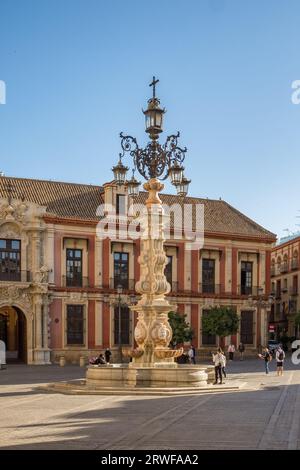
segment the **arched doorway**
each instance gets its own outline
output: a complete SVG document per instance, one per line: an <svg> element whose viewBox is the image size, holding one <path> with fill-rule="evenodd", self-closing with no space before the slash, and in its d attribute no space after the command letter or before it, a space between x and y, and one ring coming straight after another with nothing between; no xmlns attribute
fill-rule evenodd
<svg viewBox="0 0 300 470"><path fill-rule="evenodd" d="M17 307L8 306L0 308L0 340L4 341L6 345L6 358L7 362L20 362L27 363L27 329L26 318L23 312Z"/></svg>

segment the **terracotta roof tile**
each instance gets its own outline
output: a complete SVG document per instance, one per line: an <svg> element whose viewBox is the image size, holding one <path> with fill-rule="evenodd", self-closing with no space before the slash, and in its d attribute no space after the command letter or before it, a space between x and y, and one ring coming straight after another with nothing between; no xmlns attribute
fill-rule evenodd
<svg viewBox="0 0 300 470"><path fill-rule="evenodd" d="M10 182L12 186L12 197L27 200L47 207L47 213L63 218L90 220L94 221L98 220L96 213L98 206L103 203L103 188L99 186L31 179L0 176L0 197L8 197L8 183ZM183 200L174 195L168 194L161 194L160 196L164 204L172 205L176 203L183 204L198 204L200 203L204 205L204 227L205 231L222 234L228 234L270 239L270 241L275 241L276 235L268 231L222 200L214 200L202 198L188 197ZM144 191L140 193L135 202L140 203L144 203L147 195ZM193 230L195 230L195 219L193 222Z"/></svg>
<svg viewBox="0 0 300 470"><path fill-rule="evenodd" d="M42 180L8 177L0 177L0 197L8 197L8 184L11 183L12 187L12 198L19 198L42 205L47 207L47 213L52 214L64 218L77 218L87 220L97 220L96 213L97 207L103 202L102 195L102 188L98 186Z"/></svg>

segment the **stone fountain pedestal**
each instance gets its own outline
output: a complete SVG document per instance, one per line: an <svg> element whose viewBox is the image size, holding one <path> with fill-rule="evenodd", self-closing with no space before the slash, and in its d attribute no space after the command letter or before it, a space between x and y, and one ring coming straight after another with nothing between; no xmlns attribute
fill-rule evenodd
<svg viewBox="0 0 300 470"><path fill-rule="evenodd" d="M165 187L158 179L153 178L143 185L148 194L144 211L140 220L141 228L141 251L138 261L140 265L140 278L136 285L136 290L141 296L137 305L131 306L132 310L138 313L137 322L134 335L137 348L133 349L127 348L123 349L122 354L133 361L128 364L92 366L87 368L86 381L87 387L100 388L195 388L206 387L208 376L205 367L190 365L179 365L174 360L183 353L183 349L173 350L169 348L172 337L172 330L168 320L168 312L176 310L177 306L171 304L166 296L170 291L170 286L165 276L165 268L167 260L163 247L164 239L164 227L168 218L165 214L158 193Z"/></svg>
<svg viewBox="0 0 300 470"><path fill-rule="evenodd" d="M93 388L136 388L184 388L196 388L207 387L208 376L206 367L187 365L179 365L175 363L163 365L162 363L148 367L141 367L131 364L121 364L102 366L89 366L86 375L86 386Z"/></svg>

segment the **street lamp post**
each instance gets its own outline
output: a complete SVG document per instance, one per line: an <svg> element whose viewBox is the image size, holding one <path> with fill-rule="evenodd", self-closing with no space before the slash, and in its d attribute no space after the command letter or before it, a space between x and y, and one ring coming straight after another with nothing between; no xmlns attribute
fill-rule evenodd
<svg viewBox="0 0 300 470"><path fill-rule="evenodd" d="M118 345L120 361L122 362L122 347L121 328L121 297L123 290L122 286L120 285L117 286L118 302Z"/></svg>
<svg viewBox="0 0 300 470"><path fill-rule="evenodd" d="M140 266L140 278L136 285L136 290L141 296L139 302L130 309L138 312L138 318L135 330L135 340L138 345L138 349L132 351L133 364L145 366L151 366L158 362L172 362L179 352L170 350L168 347L172 337L172 330L168 321L168 312L174 309L165 296L170 290L170 286L166 279L164 271L167 260L163 247L164 239L163 228L167 220L158 193L162 191L165 186L160 182L169 177L179 196L183 199L187 194L190 180L185 177L183 163L187 149L178 145L179 131L175 134L168 136L164 144L159 144L159 136L163 129L163 118L166 110L160 106L160 101L156 95L156 87L158 80L154 77L150 85L153 89L152 97L148 101L147 109L143 112L145 116L145 130L151 139L145 148L141 148L134 137L120 133L122 151L119 155L119 161L112 169L116 184L125 185L129 196L136 196L139 191L139 184L134 175L135 170L147 181L143 186L148 193L145 208L141 218L141 248L139 260ZM122 160L127 154L133 159L133 174L130 180L126 180L126 175L129 168L123 164Z"/></svg>

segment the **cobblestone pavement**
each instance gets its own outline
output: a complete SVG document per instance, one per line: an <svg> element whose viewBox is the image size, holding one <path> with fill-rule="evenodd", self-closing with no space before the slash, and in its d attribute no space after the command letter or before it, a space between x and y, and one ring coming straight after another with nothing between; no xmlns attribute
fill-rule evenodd
<svg viewBox="0 0 300 470"><path fill-rule="evenodd" d="M294 365L287 359L284 377L277 377L274 371L275 365L273 360L271 367L272 372L266 377L263 362L257 359L248 359L243 362L235 361L229 363L227 383L238 380L247 383L246 387L238 392L169 397L137 396L73 396L54 393L50 394L41 393L37 388L40 384L84 377L84 370L76 366L35 366L11 365L5 370L0 370L0 448L5 449L185 449L300 449L300 365Z"/></svg>

